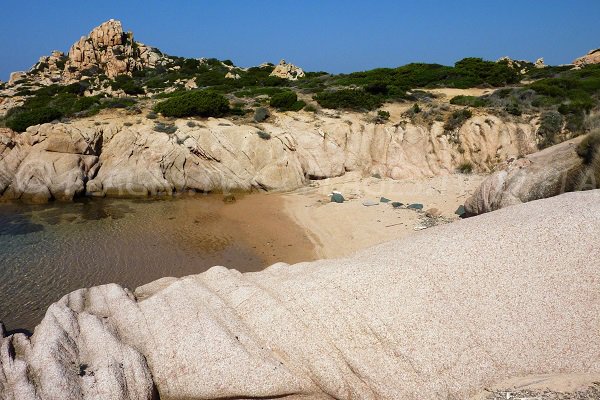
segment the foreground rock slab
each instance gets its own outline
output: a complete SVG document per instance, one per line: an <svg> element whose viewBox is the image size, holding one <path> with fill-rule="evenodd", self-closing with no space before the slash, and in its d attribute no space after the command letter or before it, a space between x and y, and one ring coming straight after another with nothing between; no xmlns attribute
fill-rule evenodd
<svg viewBox="0 0 600 400"><path fill-rule="evenodd" d="M588 191L527 203L429 230L361 252L349 258L288 265L278 263L261 272L244 274L218 266L202 274L183 278L165 278L131 291L114 284L75 291L53 304L31 338L17 334L0 339L0 398L7 399L198 399L248 398L425 399L466 398L495 383L511 377L550 373L600 373L600 263L595 255L600 253L600 191Z"/></svg>

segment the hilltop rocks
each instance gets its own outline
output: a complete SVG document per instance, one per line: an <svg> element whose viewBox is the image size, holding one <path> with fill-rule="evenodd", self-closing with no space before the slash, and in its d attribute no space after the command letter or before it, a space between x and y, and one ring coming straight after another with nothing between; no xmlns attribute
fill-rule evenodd
<svg viewBox="0 0 600 400"><path fill-rule="evenodd" d="M9 81L7 82L8 86L13 86L19 81L27 77L27 73L22 71L15 71L17 72L12 72L9 77Z"/></svg>
<svg viewBox="0 0 600 400"><path fill-rule="evenodd" d="M580 57L573 61L573 64L577 67L582 67L586 65L595 64L600 64L600 47L599 49L595 49L590 51L584 56Z"/></svg>
<svg viewBox="0 0 600 400"><path fill-rule="evenodd" d="M535 68L539 69L546 68L547 66L544 61L544 58L539 58L535 61L534 66Z"/></svg>
<svg viewBox="0 0 600 400"><path fill-rule="evenodd" d="M583 138L579 137L508 163L501 169L489 176L465 203L465 209L468 215L477 215L520 203L556 196L565 192L594 189L598 187L600 172L595 165L585 165L576 152L576 146Z"/></svg>
<svg viewBox="0 0 600 400"><path fill-rule="evenodd" d="M355 399L464 399L506 378L552 372L600 374L600 288L597 259L589 256L600 253L600 204L597 192L573 193L516 207L420 232L407 239L387 243L345 259L319 261L294 265L276 264L261 272L244 274L221 267L181 279L165 278L131 291L114 284L75 291L53 304L31 338L19 333L7 337L0 331L0 397L11 400L80 399L222 399L226 398Z"/></svg>
<svg viewBox="0 0 600 400"><path fill-rule="evenodd" d="M279 64L273 70L270 75L273 76L294 81L305 76L304 72L301 68L296 66L292 64L288 64L285 60L281 60Z"/></svg>
<svg viewBox="0 0 600 400"><path fill-rule="evenodd" d="M155 67L163 55L155 49L146 46L140 43L135 42L131 32L124 33L120 21L110 20L91 30L88 37L83 37L70 48L64 74L67 79L79 79L84 72L89 70L106 75L110 78L123 74L130 74L134 71L149 67Z"/></svg>

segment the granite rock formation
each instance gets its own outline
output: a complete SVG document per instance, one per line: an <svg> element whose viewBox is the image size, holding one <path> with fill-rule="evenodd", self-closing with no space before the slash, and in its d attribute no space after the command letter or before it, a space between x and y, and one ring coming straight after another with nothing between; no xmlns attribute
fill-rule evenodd
<svg viewBox="0 0 600 400"><path fill-rule="evenodd" d="M258 190L279 191L299 188L309 180L340 176L347 171L361 171L367 176L377 174L395 179L420 178L454 173L458 165L465 162L471 163L475 171L488 172L498 163L533 152L536 148L535 124L521 124L505 122L494 116L474 116L455 132L445 132L441 122L436 122L433 126L381 124L366 122L361 114L345 113L344 120L325 114L316 115L307 113L277 113L259 127L248 125L236 125L227 119L210 119L200 125L184 120L174 121L176 131L172 134L154 131L155 121L124 116L117 113L105 120L79 120L31 127L22 134L0 133L0 137L15 144L0 155L0 195L2 199L42 202L54 199L68 200L77 195L85 193L96 196L145 196L151 194L168 194L188 190L205 191ZM262 140L257 133L262 130L269 133L271 140Z"/></svg>

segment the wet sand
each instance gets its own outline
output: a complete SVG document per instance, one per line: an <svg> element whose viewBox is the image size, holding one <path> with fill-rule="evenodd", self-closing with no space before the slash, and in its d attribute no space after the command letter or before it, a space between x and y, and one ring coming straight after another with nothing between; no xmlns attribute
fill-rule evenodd
<svg viewBox="0 0 600 400"><path fill-rule="evenodd" d="M282 211L283 201L278 195L237 195L237 201L231 204L225 203L221 195L185 195L174 199L128 200L122 199L87 199L67 204L54 203L42 206L31 206L12 204L0 204L0 321L4 322L9 330L19 328L32 329L42 318L48 306L72 290L108 283L117 283L131 289L166 276L179 277L202 272L217 264L245 272L260 270L277 261L292 263L314 259L315 255L312 244L303 231Z"/></svg>

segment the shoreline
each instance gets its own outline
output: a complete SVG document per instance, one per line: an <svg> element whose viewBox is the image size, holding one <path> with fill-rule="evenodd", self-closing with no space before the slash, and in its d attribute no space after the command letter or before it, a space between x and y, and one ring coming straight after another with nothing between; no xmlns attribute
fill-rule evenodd
<svg viewBox="0 0 600 400"><path fill-rule="evenodd" d="M485 178L485 175L469 174L455 174L418 179L398 180L363 177L358 173L350 172L340 177L314 181L309 186L281 195L285 203L285 211L292 220L305 231L307 236L315 248L315 253L318 259L324 259L344 257L381 243L409 236L419 230L459 219L455 212L473 192ZM341 192L346 201L340 204L331 202L329 195L334 190ZM407 209L406 204L418 203L423 205L423 209L419 211ZM393 208L391 202L404 202L402 208ZM426 215L430 209L438 209L432 219ZM370 206L363 205L366 200L380 204ZM388 203L378 202L382 197L389 199Z"/></svg>
<svg viewBox="0 0 600 400"><path fill-rule="evenodd" d="M182 277L202 273L215 266L222 266L244 272L260 271L280 260L291 264L315 259L314 248L302 229L294 224L282 211L284 201L277 196L257 194L242 195L237 193L235 203L225 203L222 196L214 195L156 199L85 199L71 203L53 203L41 205L12 204L0 204L0 320L10 329L33 329L41 320L49 306L77 289L114 283L127 287L131 290L165 277Z"/></svg>

